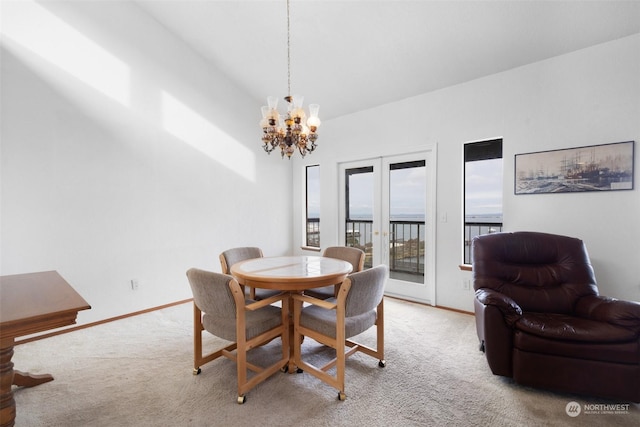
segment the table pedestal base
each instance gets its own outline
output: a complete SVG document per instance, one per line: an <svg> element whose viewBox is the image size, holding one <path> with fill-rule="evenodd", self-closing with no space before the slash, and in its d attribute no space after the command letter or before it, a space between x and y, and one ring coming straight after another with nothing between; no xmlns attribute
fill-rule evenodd
<svg viewBox="0 0 640 427"><path fill-rule="evenodd" d="M8 340L2 340L0 351L0 427L13 426L16 413L16 408L15 401L13 397L12 387L14 376L13 364L11 361L13 354L13 339Z"/></svg>
<svg viewBox="0 0 640 427"><path fill-rule="evenodd" d="M39 375L31 374L19 371L13 369L14 364L11 360L13 355L13 340L2 341L2 348L0 348L0 427L9 427L14 426L16 411L16 404L13 396L12 385L23 387L33 387L53 380L52 376L48 374Z"/></svg>
<svg viewBox="0 0 640 427"><path fill-rule="evenodd" d="M14 370L14 374L13 385L24 387L31 387L39 385L48 382L53 381L53 376L49 374L32 374L25 372Z"/></svg>

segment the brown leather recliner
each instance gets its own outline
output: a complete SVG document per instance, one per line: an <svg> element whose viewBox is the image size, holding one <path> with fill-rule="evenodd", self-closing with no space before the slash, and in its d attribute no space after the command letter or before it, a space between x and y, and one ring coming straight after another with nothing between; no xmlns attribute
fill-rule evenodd
<svg viewBox="0 0 640 427"><path fill-rule="evenodd" d="M528 386L605 398L640 402L640 303L620 300L599 296L594 274L586 248L581 239L536 232L514 232L484 235L473 238L473 281L475 292L475 309L477 332L491 370L494 374L513 378L515 382Z"/></svg>

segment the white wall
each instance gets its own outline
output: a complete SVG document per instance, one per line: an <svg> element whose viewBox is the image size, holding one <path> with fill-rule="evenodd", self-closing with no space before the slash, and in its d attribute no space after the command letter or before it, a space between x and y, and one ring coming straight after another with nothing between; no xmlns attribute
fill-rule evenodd
<svg viewBox="0 0 640 427"><path fill-rule="evenodd" d="M633 140L640 141L640 34L459 85L325 122L320 130L319 148L313 155L296 162L294 193L294 218L304 218L304 192L303 184L304 164L321 164L322 193L321 242L323 247L338 243L337 161L412 151L418 146L437 146L437 217L446 212L448 221L436 223L436 305L472 311L473 290L462 290L462 279L471 275L458 269L462 256L462 146L467 142L503 136L504 176L504 227L506 231L525 230L543 231L579 237L586 242L596 272L601 294L613 297L640 300L640 215L639 177L636 171L634 190L597 193L532 195L513 195L514 154ZM294 229L294 246L298 247L304 236L302 225ZM635 168L640 168L636 153Z"/></svg>
<svg viewBox="0 0 640 427"><path fill-rule="evenodd" d="M80 324L185 299L192 296L184 273L190 266L220 271L218 253L232 246L259 245L267 255L283 255L291 251L291 165L262 151L259 131L260 103L254 100L130 2L71 2L35 4L28 2L3 2L1 168L1 275L57 269L93 307L79 316ZM139 290L130 290L130 279L139 279Z"/></svg>

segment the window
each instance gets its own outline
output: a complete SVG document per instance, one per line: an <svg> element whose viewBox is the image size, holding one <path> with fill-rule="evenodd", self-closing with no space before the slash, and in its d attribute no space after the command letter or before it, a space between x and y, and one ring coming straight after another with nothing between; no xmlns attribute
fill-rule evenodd
<svg viewBox="0 0 640 427"><path fill-rule="evenodd" d="M320 186L319 165L306 166L306 246L311 247L320 248L320 233L319 229L320 225Z"/></svg>
<svg viewBox="0 0 640 427"><path fill-rule="evenodd" d="M502 231L502 224L503 220L502 211L503 166L502 160L502 138L464 144L464 260L464 264L471 264L472 256L471 242L474 236Z"/></svg>

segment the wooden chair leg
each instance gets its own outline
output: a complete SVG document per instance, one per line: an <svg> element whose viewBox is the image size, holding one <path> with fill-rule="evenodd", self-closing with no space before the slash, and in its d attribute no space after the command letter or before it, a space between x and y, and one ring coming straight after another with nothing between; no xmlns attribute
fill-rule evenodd
<svg viewBox="0 0 640 427"><path fill-rule="evenodd" d="M293 300L293 363L290 363L288 369L291 374L297 365L299 368L301 365L301 351L302 337L299 330L298 326L299 324L302 306L302 301L297 300Z"/></svg>
<svg viewBox="0 0 640 427"><path fill-rule="evenodd" d="M337 363L336 370L336 380L338 387L338 399L343 402L346 399L345 388L345 368L347 355L345 353L345 343L346 339L345 332L345 311L344 304L337 306L336 313L336 339L335 346Z"/></svg>
<svg viewBox="0 0 640 427"><path fill-rule="evenodd" d="M380 367L386 366L386 362L384 356L384 299L383 297L376 310L377 314L376 324L377 330L377 340L376 345L377 355L379 362Z"/></svg>
<svg viewBox="0 0 640 427"><path fill-rule="evenodd" d="M203 329L202 320L202 315L201 310L193 302L194 326L194 361L193 374L196 375L200 374L201 371L200 366L202 359L202 333Z"/></svg>

